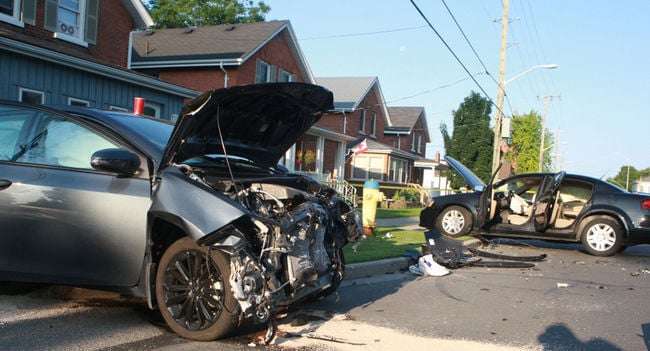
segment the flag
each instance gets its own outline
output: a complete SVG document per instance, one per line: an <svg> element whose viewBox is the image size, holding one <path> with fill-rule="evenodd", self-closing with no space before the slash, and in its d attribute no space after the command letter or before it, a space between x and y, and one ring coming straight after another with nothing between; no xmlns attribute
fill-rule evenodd
<svg viewBox="0 0 650 351"><path fill-rule="evenodd" d="M368 149L367 143L365 138L358 144L352 149L352 153L353 152L355 156L362 153L367 151Z"/></svg>

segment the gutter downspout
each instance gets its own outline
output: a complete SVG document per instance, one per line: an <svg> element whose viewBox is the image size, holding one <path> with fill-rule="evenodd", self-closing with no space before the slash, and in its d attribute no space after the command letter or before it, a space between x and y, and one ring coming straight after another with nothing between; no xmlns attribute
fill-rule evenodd
<svg viewBox="0 0 650 351"><path fill-rule="evenodd" d="M220 62L220 66L219 66L221 70L224 74L224 88L226 88L228 87L228 83L229 77L228 72L224 69L223 64L223 62Z"/></svg>
<svg viewBox="0 0 650 351"><path fill-rule="evenodd" d="M128 47L129 49L127 53L127 69L131 70L132 51L133 49L133 31L130 31L129 36L129 42Z"/></svg>

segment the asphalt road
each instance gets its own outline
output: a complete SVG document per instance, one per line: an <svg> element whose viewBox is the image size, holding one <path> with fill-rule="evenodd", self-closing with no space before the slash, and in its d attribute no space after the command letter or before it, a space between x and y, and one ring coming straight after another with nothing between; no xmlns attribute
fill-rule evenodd
<svg viewBox="0 0 650 351"><path fill-rule="evenodd" d="M280 321L278 337L270 348L256 345L255 349L371 350L392 350L401 348L451 350L650 350L650 245L633 247L614 257L598 258L581 252L578 245L555 245L529 241L541 249L504 243L490 250L517 255L549 254L548 260L526 269L468 267L454 270L445 277L419 277L405 271L345 281L337 294L315 303L304 303ZM211 343L196 343L181 339L169 331L158 317L145 309L139 302L114 295L86 290L55 287L41 287L8 296L0 290L0 350L250 350L256 340L254 328L232 338Z"/></svg>
<svg viewBox="0 0 650 351"><path fill-rule="evenodd" d="M542 247L532 248L504 241L491 251L522 256L548 253L548 259L529 269L467 267L453 270L452 274L442 277L416 277L411 274L396 274L378 279L356 280L343 287L339 294L345 298L335 307L336 313L344 313L361 322L426 337L484 342L511 346L522 349L557 350L650 350L650 246L646 245L631 248L614 257L600 258L583 253L579 245L557 245L533 241L524 243Z"/></svg>

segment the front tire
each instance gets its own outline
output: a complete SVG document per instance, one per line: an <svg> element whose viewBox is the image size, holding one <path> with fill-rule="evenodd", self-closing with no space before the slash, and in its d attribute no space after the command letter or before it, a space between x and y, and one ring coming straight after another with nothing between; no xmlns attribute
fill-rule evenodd
<svg viewBox="0 0 650 351"><path fill-rule="evenodd" d="M622 243L623 231L620 225L615 221L609 218L603 217L599 217L588 220L584 228L581 237L581 241L586 250L591 254L597 256L609 256L613 255L620 250Z"/></svg>
<svg viewBox="0 0 650 351"><path fill-rule="evenodd" d="M230 274L230 266L224 253L200 246L188 236L177 241L166 250L162 257L157 270L155 288L156 296L160 311L167 325L176 333L184 338L200 341L208 341L220 338L228 334L237 324L237 302L232 294L228 278Z"/></svg>
<svg viewBox="0 0 650 351"><path fill-rule="evenodd" d="M472 216L468 210L459 206L451 206L446 208L441 212L436 221L436 229L446 236L454 238L465 236L470 232L472 225Z"/></svg>

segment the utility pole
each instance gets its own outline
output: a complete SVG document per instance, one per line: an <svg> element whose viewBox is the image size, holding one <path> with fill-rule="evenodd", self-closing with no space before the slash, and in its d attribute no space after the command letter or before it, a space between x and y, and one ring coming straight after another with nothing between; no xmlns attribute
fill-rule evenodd
<svg viewBox="0 0 650 351"><path fill-rule="evenodd" d="M543 162L545 138L546 130L545 131L546 118L548 106L548 100L552 100L554 98L560 98L560 96L546 96L542 96L544 103L544 109L542 118L541 131L541 140L540 145L539 158L538 171L541 172L543 171Z"/></svg>
<svg viewBox="0 0 650 351"><path fill-rule="evenodd" d="M554 154L553 171L554 173L557 172L557 163L558 157L559 133L559 129L556 129L555 133Z"/></svg>
<svg viewBox="0 0 650 351"><path fill-rule="evenodd" d="M505 91L504 89L505 85L505 68L506 62L507 40L508 11L509 5L509 0L503 0L503 11L501 23L502 25L502 30L500 56L500 64L498 84L497 106L495 126L494 132L492 173L494 173L500 164L501 158L502 120L503 118L503 103Z"/></svg>

